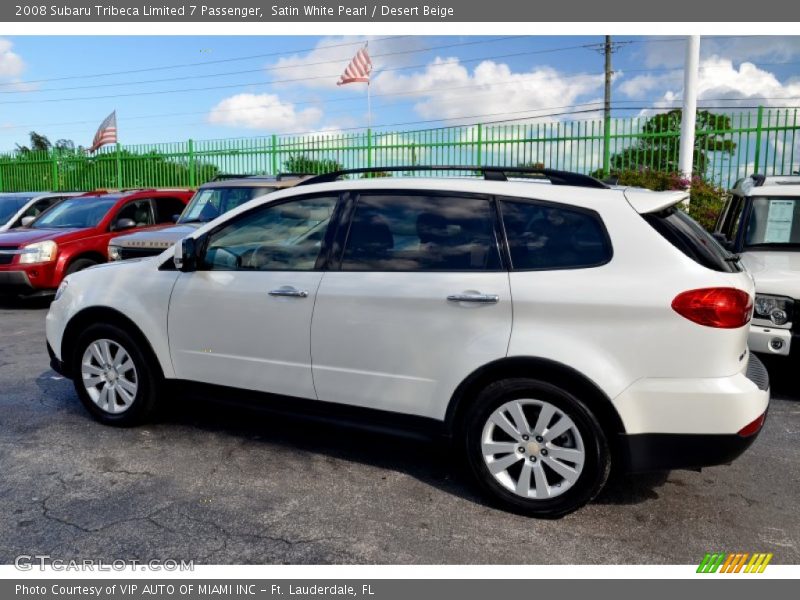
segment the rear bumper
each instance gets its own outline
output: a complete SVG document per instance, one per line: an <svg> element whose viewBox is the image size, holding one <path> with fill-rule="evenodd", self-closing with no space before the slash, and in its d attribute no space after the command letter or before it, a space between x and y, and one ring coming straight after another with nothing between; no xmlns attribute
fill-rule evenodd
<svg viewBox="0 0 800 600"><path fill-rule="evenodd" d="M731 377L694 380L640 380L615 400L627 431L618 440L622 461L626 471L631 472L701 467L729 463L743 453L753 442L760 432L769 404L769 376L763 364L756 355L750 354L747 371Z"/></svg>
<svg viewBox="0 0 800 600"><path fill-rule="evenodd" d="M30 279L25 271L0 271L0 294L20 295L33 293L36 289L31 283Z"/></svg>
<svg viewBox="0 0 800 600"><path fill-rule="evenodd" d="M651 434L623 435L620 446L625 458L625 471L632 473L677 469L693 469L730 463L747 450L760 433L760 429L754 435L742 436L737 434L725 435L679 434Z"/></svg>

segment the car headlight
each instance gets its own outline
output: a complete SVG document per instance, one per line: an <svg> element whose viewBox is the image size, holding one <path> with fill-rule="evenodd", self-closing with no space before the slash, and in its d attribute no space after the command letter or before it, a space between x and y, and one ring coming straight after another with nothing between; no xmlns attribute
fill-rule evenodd
<svg viewBox="0 0 800 600"><path fill-rule="evenodd" d="M790 298L786 297L761 294L756 294L754 309L754 317L758 319L769 321L775 325L780 326L787 324L792 318L794 301Z"/></svg>
<svg viewBox="0 0 800 600"><path fill-rule="evenodd" d="M68 280L64 279L61 283L57 289L54 299L54 301L58 301L66 290L69 284Z"/></svg>
<svg viewBox="0 0 800 600"><path fill-rule="evenodd" d="M108 256L110 261L118 261L122 260L122 249L118 246L108 246Z"/></svg>
<svg viewBox="0 0 800 600"><path fill-rule="evenodd" d="M33 243L22 247L20 254L19 263L24 264L46 263L55 260L58 248L56 243L50 240Z"/></svg>

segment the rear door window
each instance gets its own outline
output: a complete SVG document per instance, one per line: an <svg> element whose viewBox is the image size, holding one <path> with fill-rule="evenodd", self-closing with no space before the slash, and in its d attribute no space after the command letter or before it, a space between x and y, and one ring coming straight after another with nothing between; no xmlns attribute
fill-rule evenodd
<svg viewBox="0 0 800 600"><path fill-rule="evenodd" d="M476 271L499 270L500 258L494 227L493 210L489 199L484 198L437 195L421 191L396 194L363 194L358 199L347 237L341 267L343 271Z"/></svg>
<svg viewBox="0 0 800 600"><path fill-rule="evenodd" d="M611 260L612 248L605 228L598 214L593 211L565 207L551 204L503 199L500 206L511 258L512 270L573 269L595 267L605 264Z"/></svg>
<svg viewBox="0 0 800 600"><path fill-rule="evenodd" d="M694 261L712 270L723 272L738 272L742 270L737 259L720 245L706 230L679 208L673 206L662 211L643 215L644 219L660 234L674 246Z"/></svg>

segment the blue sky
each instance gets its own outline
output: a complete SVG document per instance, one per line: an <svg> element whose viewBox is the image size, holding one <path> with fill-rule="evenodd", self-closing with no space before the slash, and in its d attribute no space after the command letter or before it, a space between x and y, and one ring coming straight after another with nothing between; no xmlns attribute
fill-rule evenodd
<svg viewBox="0 0 800 600"><path fill-rule="evenodd" d="M246 37L166 37L8 36L0 38L0 150L12 149L16 143L27 143L27 133L34 129L54 141L63 137L88 146L99 123L111 110L117 110L120 141L125 144L255 136L300 132L349 130L367 125L365 85L336 86L336 80L365 37ZM602 56L592 45L602 43L602 36L527 36L403 36L370 38L369 47L375 67L372 86L373 124L399 130L507 119L571 120L596 116L603 95ZM759 104L800 106L800 37L710 37L702 40L700 91L701 105L738 107ZM613 39L622 43L614 55L614 87L615 115L644 114L680 103L684 44L680 38L618 36Z"/></svg>

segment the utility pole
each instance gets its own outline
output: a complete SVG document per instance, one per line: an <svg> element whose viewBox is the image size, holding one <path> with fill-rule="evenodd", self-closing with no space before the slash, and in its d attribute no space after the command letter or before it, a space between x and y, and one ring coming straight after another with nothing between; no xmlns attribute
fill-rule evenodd
<svg viewBox="0 0 800 600"><path fill-rule="evenodd" d="M610 176L610 134L611 112L611 80L613 71L612 68L612 57L613 47L610 35L605 35L604 49L605 64L604 68L605 76L604 99L604 127L603 150L603 171L604 177Z"/></svg>
<svg viewBox="0 0 800 600"><path fill-rule="evenodd" d="M687 37L686 56L684 71L684 81L683 104L679 152L679 169L682 177L691 180L693 172L693 155L695 147L695 137L697 102L697 93L700 41L700 36L693 35Z"/></svg>
<svg viewBox="0 0 800 600"><path fill-rule="evenodd" d="M593 44L587 45L587 47L600 52L604 55L604 72L605 78L604 101L603 151L603 169L604 177L610 176L610 151L611 129L611 85L614 72L612 66L612 54L616 52L619 48L632 42L613 42L611 36L604 36L604 42L600 44Z"/></svg>

